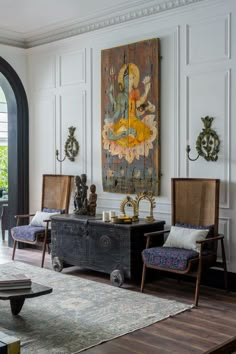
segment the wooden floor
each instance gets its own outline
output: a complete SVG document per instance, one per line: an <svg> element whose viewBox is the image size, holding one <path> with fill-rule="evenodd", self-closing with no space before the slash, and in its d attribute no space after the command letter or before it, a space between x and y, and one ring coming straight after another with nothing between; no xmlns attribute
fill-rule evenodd
<svg viewBox="0 0 236 354"><path fill-rule="evenodd" d="M82 353L88 354L129 354L133 353L144 354L170 354L174 353L179 354L212 353L216 354L220 353L224 354L236 352L236 293L226 293L222 290L202 286L200 290L200 296L199 307L182 313L147 327L92 348ZM162 278L152 284L147 284L145 292L152 295L184 302L189 304L193 304L194 294L194 289L193 284L184 282L178 283L175 279ZM63 269L63 273L71 274L81 277L109 284L109 276L95 272L83 270L76 267ZM39 251L25 250L16 250L15 260L25 262L39 267L41 255ZM8 248L7 241L0 241L0 264L5 263L11 260L12 249ZM123 287L135 291L139 291L139 284L129 283L124 283ZM50 256L46 255L45 268L52 269L51 264Z"/></svg>

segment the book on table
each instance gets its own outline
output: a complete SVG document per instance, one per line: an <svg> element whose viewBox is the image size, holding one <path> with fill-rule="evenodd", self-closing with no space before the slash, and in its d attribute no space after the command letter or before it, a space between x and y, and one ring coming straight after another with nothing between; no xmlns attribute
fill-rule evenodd
<svg viewBox="0 0 236 354"><path fill-rule="evenodd" d="M3 290L7 290L24 289L31 288L32 280L23 274L16 274L10 275L4 274L0 274L0 291Z"/></svg>

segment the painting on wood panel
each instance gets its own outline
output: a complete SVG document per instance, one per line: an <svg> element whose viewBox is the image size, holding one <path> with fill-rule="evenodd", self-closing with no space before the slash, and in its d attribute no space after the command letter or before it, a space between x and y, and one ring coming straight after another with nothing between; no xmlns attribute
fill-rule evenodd
<svg viewBox="0 0 236 354"><path fill-rule="evenodd" d="M159 40L156 38L109 49L102 50L101 57L101 104L102 110L101 114L102 124L102 161L103 187L104 191L128 194L134 194L145 191L152 192L154 196L159 194L160 157L160 145L159 141L160 129L160 111L159 90L160 84L159 61Z"/></svg>

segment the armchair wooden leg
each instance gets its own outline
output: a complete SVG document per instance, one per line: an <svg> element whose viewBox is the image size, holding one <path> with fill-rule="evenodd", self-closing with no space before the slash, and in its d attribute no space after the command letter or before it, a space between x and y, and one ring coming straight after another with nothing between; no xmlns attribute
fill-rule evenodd
<svg viewBox="0 0 236 354"><path fill-rule="evenodd" d="M198 306L199 296L200 285L202 272L202 265L201 258L199 261L198 270L196 282L195 295L195 306Z"/></svg>
<svg viewBox="0 0 236 354"><path fill-rule="evenodd" d="M44 263L46 250L47 242L46 244L47 239L47 235L46 233L43 244L42 257L41 266L43 269Z"/></svg>
<svg viewBox="0 0 236 354"><path fill-rule="evenodd" d="M144 285L146 274L146 266L144 262L143 267L142 277L141 284L141 292L143 292Z"/></svg>
<svg viewBox="0 0 236 354"><path fill-rule="evenodd" d="M17 246L17 242L15 239L14 242L13 247L12 260L14 260L16 247Z"/></svg>
<svg viewBox="0 0 236 354"><path fill-rule="evenodd" d="M42 255L41 267L43 268L44 266L45 255L46 249L43 248Z"/></svg>
<svg viewBox="0 0 236 354"><path fill-rule="evenodd" d="M228 277L227 266L225 252L224 244L224 240L222 238L221 240L221 244L222 256L222 260L224 272L224 280L225 290L228 291Z"/></svg>
<svg viewBox="0 0 236 354"><path fill-rule="evenodd" d="M201 278L201 274L198 274L197 277L196 281L195 296L195 306L198 306L199 296L200 282Z"/></svg>

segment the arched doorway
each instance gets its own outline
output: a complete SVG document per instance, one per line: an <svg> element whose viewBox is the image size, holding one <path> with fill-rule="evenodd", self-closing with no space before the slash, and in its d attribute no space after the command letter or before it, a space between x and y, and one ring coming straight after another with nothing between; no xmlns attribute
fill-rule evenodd
<svg viewBox="0 0 236 354"><path fill-rule="evenodd" d="M29 210L29 125L28 121L29 117L28 112L28 103L24 87L19 77L13 68L0 56L0 85L4 92L7 101L8 115L8 181L9 187L8 194L9 228L15 225L14 215L19 214L27 214ZM12 247L13 241L9 234L9 239L8 244Z"/></svg>

